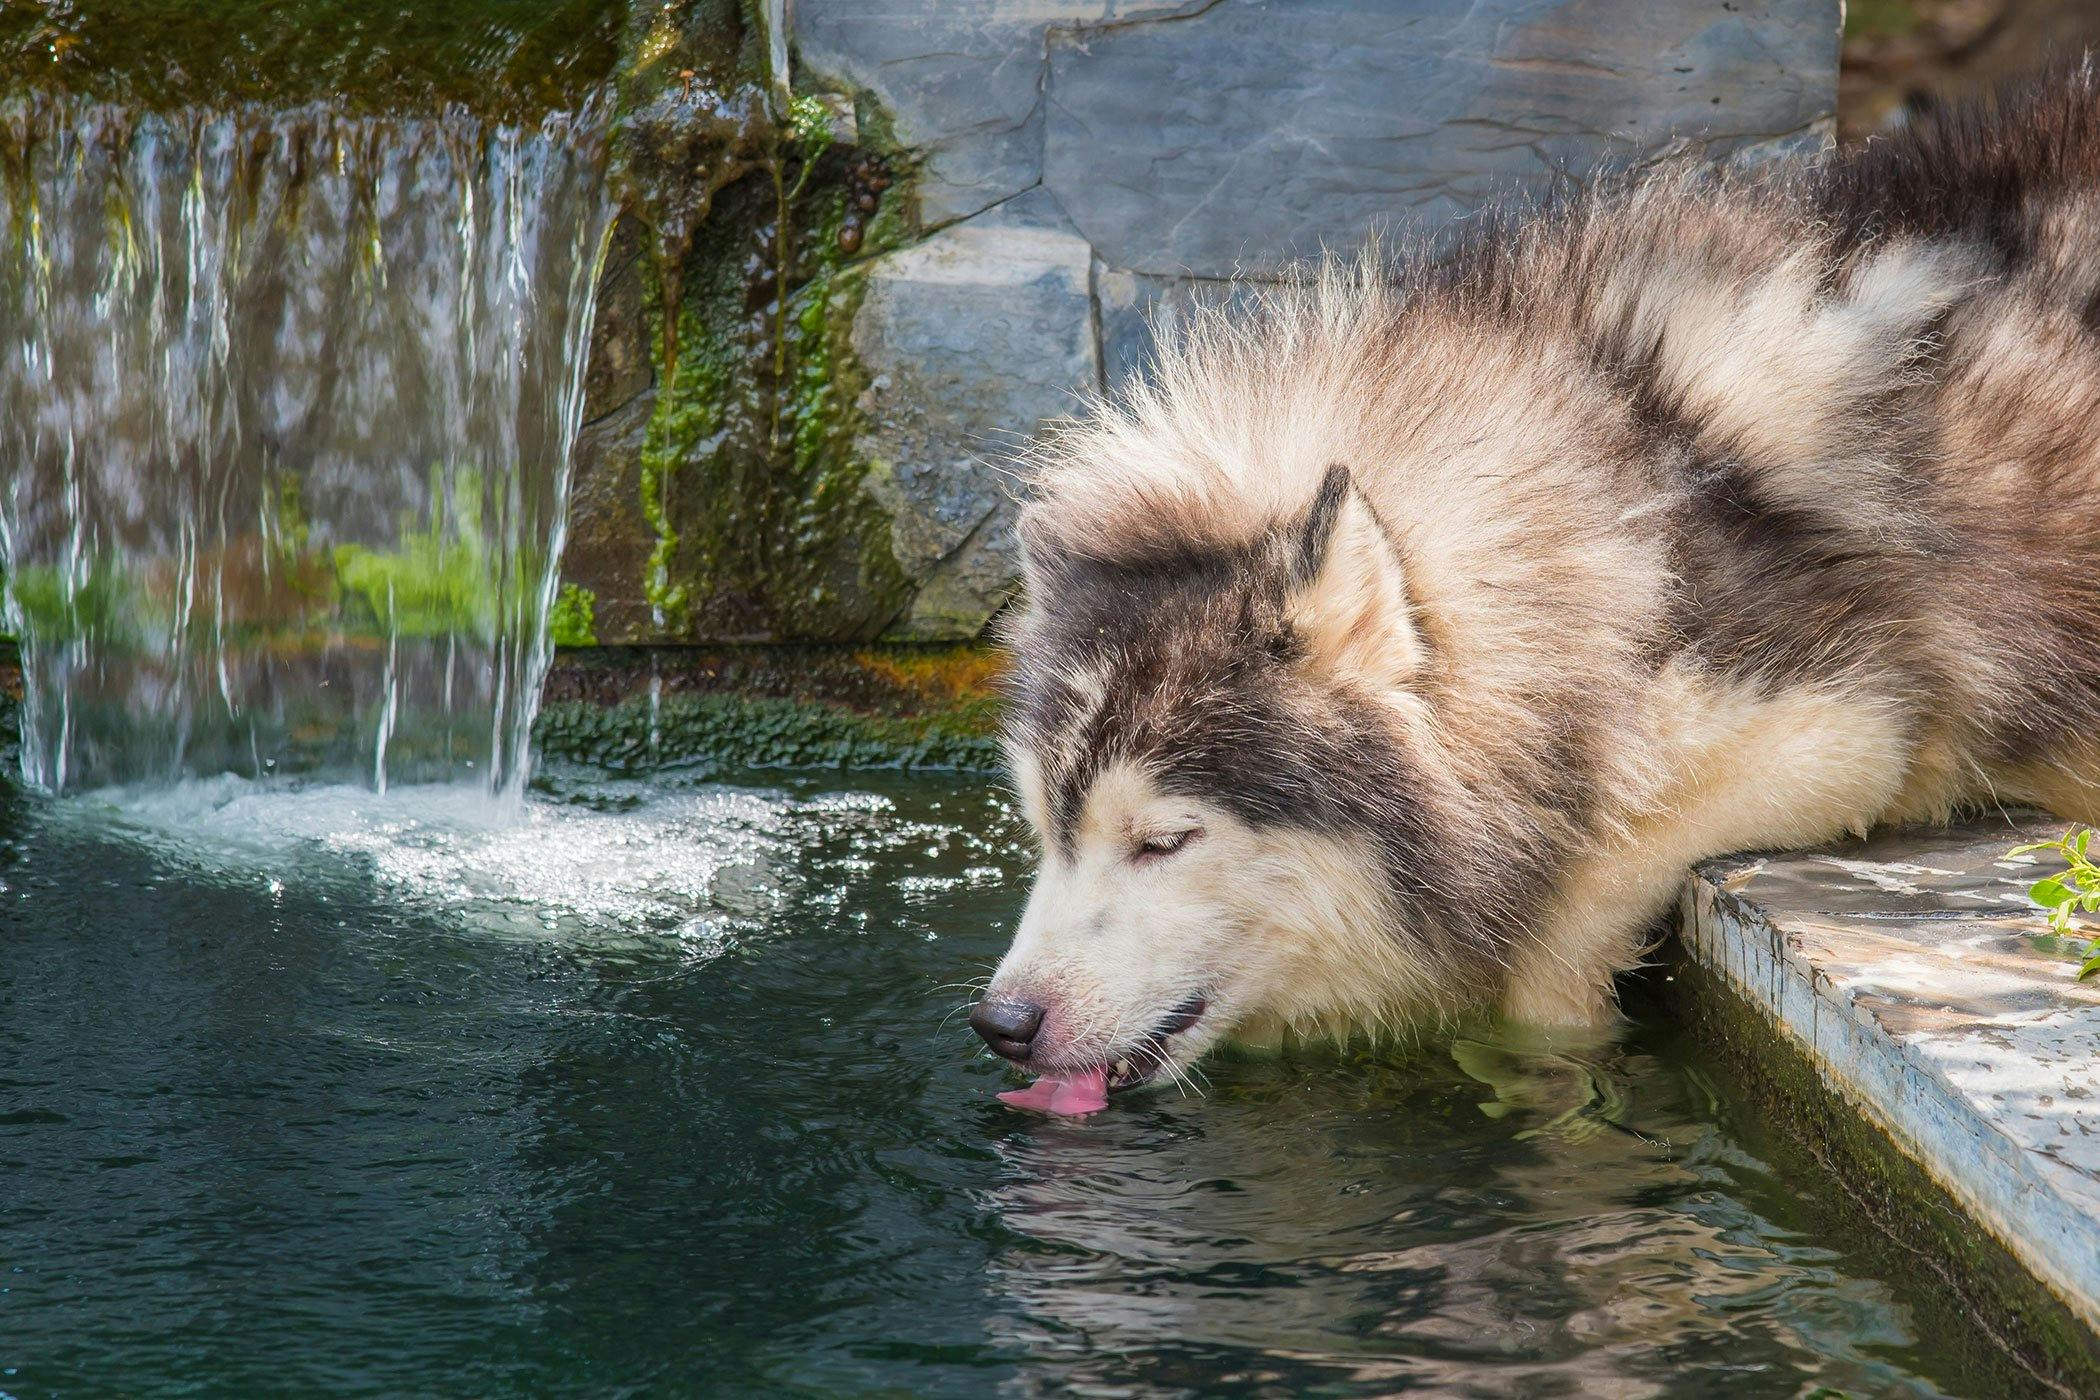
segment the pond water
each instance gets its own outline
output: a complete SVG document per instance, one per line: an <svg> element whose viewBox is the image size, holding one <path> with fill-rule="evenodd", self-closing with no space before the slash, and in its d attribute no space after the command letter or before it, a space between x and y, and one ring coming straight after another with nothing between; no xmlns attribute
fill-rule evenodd
<svg viewBox="0 0 2100 1400"><path fill-rule="evenodd" d="M0 793L0 1394L15 1397L166 1393L892 1395L1191 1394L2006 1395L2022 1388L1916 1261L1881 1245L1838 1190L1713 1064L1650 1015L1613 1050L1575 1057L1522 1048L1486 1031L1380 1053L1216 1062L1202 1097L1154 1092L1077 1123L1007 1111L991 1098L1007 1081L955 1015L1016 914L1028 858L1014 814L993 788L958 778L622 782L567 770L542 777L520 823L491 824L476 798L326 789L268 795L225 781L124 801Z"/></svg>

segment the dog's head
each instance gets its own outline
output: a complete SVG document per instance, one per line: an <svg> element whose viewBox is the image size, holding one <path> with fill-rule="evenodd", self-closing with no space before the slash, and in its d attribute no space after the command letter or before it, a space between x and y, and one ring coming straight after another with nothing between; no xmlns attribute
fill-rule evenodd
<svg viewBox="0 0 2100 1400"><path fill-rule="evenodd" d="M1435 872L1450 837L1436 827L1451 778L1434 759L1435 725L1413 684L1431 658L1393 538L1343 467L1329 470L1309 504L1253 539L1227 548L1168 548L1118 556L1025 530L1029 599L1009 638L1013 656L1008 755L1027 818L1040 841L1041 868L1014 941L971 1020L993 1050L1045 1079L1017 1101L1083 1113L1108 1091L1179 1072L1221 1038L1376 1024L1411 1000L1438 1001L1468 976L1466 914L1435 898Z"/></svg>

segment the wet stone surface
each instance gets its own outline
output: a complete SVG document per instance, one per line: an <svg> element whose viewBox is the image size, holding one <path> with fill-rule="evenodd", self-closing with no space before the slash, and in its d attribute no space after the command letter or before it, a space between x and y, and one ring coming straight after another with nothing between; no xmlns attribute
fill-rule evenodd
<svg viewBox="0 0 2100 1400"><path fill-rule="evenodd" d="M2045 859L2005 854L2018 844L2060 835L2063 824L2031 815L1946 831L1897 832L1818 851L1724 859L1704 866L1687 894L1686 936L1694 954L1801 1041L1828 1082L1866 1110L1967 1209L2092 1325L2100 1326L2100 983L2075 980L2083 939L2054 938L2025 895L2028 886L2055 868Z"/></svg>
<svg viewBox="0 0 2100 1400"><path fill-rule="evenodd" d="M990 212L874 262L852 340L871 377L860 401L861 450L871 464L867 487L890 514L895 557L918 583L910 608L891 628L893 636L974 637L1010 592L1015 554L1014 508L1002 478L983 458L1021 440L1037 423L1070 413L1099 375L1089 302L1089 250L1044 191L1037 188Z"/></svg>

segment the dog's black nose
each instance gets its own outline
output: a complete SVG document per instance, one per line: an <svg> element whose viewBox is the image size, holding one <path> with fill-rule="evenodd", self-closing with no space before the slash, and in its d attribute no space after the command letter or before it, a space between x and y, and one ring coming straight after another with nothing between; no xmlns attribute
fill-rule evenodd
<svg viewBox="0 0 2100 1400"><path fill-rule="evenodd" d="M1037 1005L1012 1000L988 998L979 1002L971 1011L969 1023L996 1054L1016 1062L1027 1059L1044 1016L1044 1009Z"/></svg>

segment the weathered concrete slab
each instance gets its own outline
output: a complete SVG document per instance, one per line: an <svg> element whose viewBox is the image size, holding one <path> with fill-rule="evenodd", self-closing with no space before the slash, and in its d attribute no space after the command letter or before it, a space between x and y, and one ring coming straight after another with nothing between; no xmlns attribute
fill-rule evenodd
<svg viewBox="0 0 2100 1400"><path fill-rule="evenodd" d="M1770 1017L1810 1057L1826 1083L1854 1104L2089 1326L2100 1331L2100 984L2076 982L2075 944L2052 938L2023 893L2050 866L2004 856L2014 845L2059 834L2063 824L2029 818L1941 832L1902 832L1820 851L1713 861L1696 873L1685 894L1682 934L1693 956Z"/></svg>

